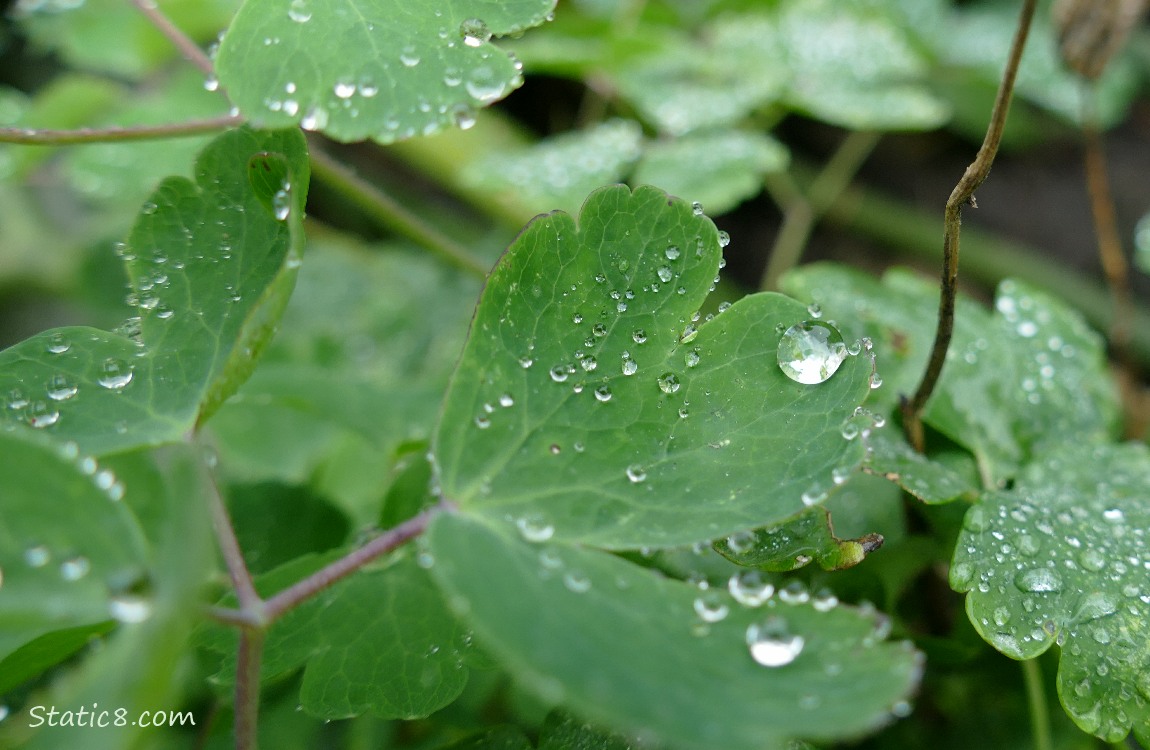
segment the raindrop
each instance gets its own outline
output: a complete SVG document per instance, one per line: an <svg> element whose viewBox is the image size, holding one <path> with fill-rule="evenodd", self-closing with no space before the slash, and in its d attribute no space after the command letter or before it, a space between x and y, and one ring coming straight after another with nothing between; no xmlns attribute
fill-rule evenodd
<svg viewBox="0 0 1150 750"><path fill-rule="evenodd" d="M516 525L523 539L529 542L538 543L549 540L553 535L555 530L553 525L547 523L545 519L538 515L520 517L516 521Z"/></svg>
<svg viewBox="0 0 1150 750"><path fill-rule="evenodd" d="M417 49L414 45L407 45L402 49L400 56L401 63L406 67L414 67L420 63L421 59Z"/></svg>
<svg viewBox="0 0 1150 750"><path fill-rule="evenodd" d="M665 373L657 379L658 386L661 391L666 394L672 394L676 392L680 389L680 382L677 376L673 373Z"/></svg>
<svg viewBox="0 0 1150 750"><path fill-rule="evenodd" d="M19 388L9 391L7 399L7 407L12 410L17 410L22 409L28 405L29 401L22 391Z"/></svg>
<svg viewBox="0 0 1150 750"><path fill-rule="evenodd" d="M621 359L621 370L623 375L628 376L634 375L638 369L637 363L630 357L629 353L624 352Z"/></svg>
<svg viewBox="0 0 1150 750"><path fill-rule="evenodd" d="M837 597L830 589L822 588L812 597L811 602L814 609L820 612L827 612L835 608L840 603Z"/></svg>
<svg viewBox="0 0 1150 750"><path fill-rule="evenodd" d="M673 277L673 272L669 266L664 265L659 267L657 270L658 277L662 282L667 283L671 281Z"/></svg>
<svg viewBox="0 0 1150 750"><path fill-rule="evenodd" d="M787 665L794 661L802 651L805 641L803 637L790 633L785 620L778 616L771 616L761 623L753 623L746 629L746 641L752 657L758 664L768 667L778 667Z"/></svg>
<svg viewBox="0 0 1150 750"><path fill-rule="evenodd" d="M63 579L67 581L73 581L80 580L89 573L91 567L88 559L82 556L78 556L61 562L60 572Z"/></svg>
<svg viewBox="0 0 1150 750"><path fill-rule="evenodd" d="M693 608L699 619L706 623L714 623L719 622L726 618L729 613L729 607L723 600L721 595L717 592L707 592L696 598L693 603Z"/></svg>
<svg viewBox="0 0 1150 750"><path fill-rule="evenodd" d="M669 245L665 250L664 254L667 259L671 261L677 260L681 256L681 252L679 248L675 245Z"/></svg>
<svg viewBox="0 0 1150 750"><path fill-rule="evenodd" d="M692 202L692 211L693 215L698 216L703 215L704 211L703 205L699 202Z"/></svg>
<svg viewBox="0 0 1150 750"><path fill-rule="evenodd" d="M1057 592L1061 590L1063 582L1058 572L1050 568L1033 568L1021 571L1015 578L1014 582L1017 588L1024 592L1042 593Z"/></svg>
<svg viewBox="0 0 1150 750"><path fill-rule="evenodd" d="M506 84L490 66L483 65L472 69L465 85L467 92L476 100L483 103L491 102L501 97L506 90Z"/></svg>
<svg viewBox="0 0 1150 750"><path fill-rule="evenodd" d="M607 327L601 323L595 323L592 328L592 334L596 337L603 337L607 335L608 331Z"/></svg>
<svg viewBox="0 0 1150 750"><path fill-rule="evenodd" d="M145 621L151 616L152 606L151 601L139 595L127 594L123 594L112 597L109 604L109 611L112 617L122 623L139 623Z"/></svg>
<svg viewBox="0 0 1150 750"><path fill-rule="evenodd" d="M356 90L356 86L354 83L346 81L338 81L333 87L333 91L336 96L341 99L348 99L353 96Z"/></svg>
<svg viewBox="0 0 1150 750"><path fill-rule="evenodd" d="M273 196L272 203L274 217L280 221L284 221L288 218L291 209L290 190L290 184L285 182L280 190L277 190Z"/></svg>
<svg viewBox="0 0 1150 750"><path fill-rule="evenodd" d="M647 473L639 464L631 464L626 468L625 473L628 479L633 483L642 483L647 477Z"/></svg>
<svg viewBox="0 0 1150 750"><path fill-rule="evenodd" d="M613 394L610 388L604 384L595 388L593 393L596 399L601 402L606 402L611 400Z"/></svg>
<svg viewBox="0 0 1150 750"><path fill-rule="evenodd" d="M569 374L568 367L564 365L556 365L550 369L549 373L551 378L554 382L561 383L567 381Z"/></svg>
<svg viewBox="0 0 1150 750"><path fill-rule="evenodd" d="M121 390L133 380L133 370L124 360L113 358L107 358L101 366L97 381L102 387L113 390Z"/></svg>
<svg viewBox="0 0 1150 750"><path fill-rule="evenodd" d="M476 417L474 421L476 425L479 429L486 429L490 427L491 421L489 417L484 414Z"/></svg>
<svg viewBox="0 0 1150 750"><path fill-rule="evenodd" d="M583 593L587 591L591 588L591 582L589 578L579 570L571 570L564 575L563 582L565 587L574 593Z"/></svg>
<svg viewBox="0 0 1150 750"><path fill-rule="evenodd" d="M636 329L632 334L633 341L637 344L644 344L647 340L647 335L644 329Z"/></svg>
<svg viewBox="0 0 1150 750"><path fill-rule="evenodd" d="M778 594L781 601L788 604L800 604L805 603L810 600L810 595L802 581L794 580L779 590Z"/></svg>
<svg viewBox="0 0 1150 750"><path fill-rule="evenodd" d="M696 349L692 349L685 354L684 359L685 365L689 368L695 367L700 363L701 357L699 351Z"/></svg>
<svg viewBox="0 0 1150 750"><path fill-rule="evenodd" d="M289 7L288 14L291 20L298 23L305 23L311 19L312 15L311 11L307 6L306 0L292 0Z"/></svg>
<svg viewBox="0 0 1150 750"><path fill-rule="evenodd" d="M49 427L57 423L60 418L60 412L45 401L37 401L30 404L26 413L26 418L29 424L35 428L42 428Z"/></svg>
<svg viewBox="0 0 1150 750"><path fill-rule="evenodd" d="M46 385L47 396L54 401L64 401L70 399L75 396L78 391L77 385L71 381L64 374L56 374L49 379Z"/></svg>
<svg viewBox="0 0 1150 750"><path fill-rule="evenodd" d="M52 354L60 354L68 351L71 346L71 342L61 333L57 332L49 336L46 346L46 350Z"/></svg>
<svg viewBox="0 0 1150 750"><path fill-rule="evenodd" d="M728 581L728 589L733 598L744 607L758 607L768 601L775 594L775 588L773 584L764 580L761 573L756 570L750 570L733 575Z"/></svg>
<svg viewBox="0 0 1150 750"><path fill-rule="evenodd" d="M820 305L812 302L807 308L807 312L811 317L816 319L822 317L822 311Z"/></svg>
<svg viewBox="0 0 1150 750"><path fill-rule="evenodd" d="M784 333L778 345L777 358L779 366L787 377L802 384L818 384L826 381L836 372L847 355L846 347L838 330L826 323L815 320L808 320L792 326Z"/></svg>
<svg viewBox="0 0 1150 750"><path fill-rule="evenodd" d="M51 554L45 545L35 545L26 549L23 556L26 564L33 568L41 568L48 564L51 558Z"/></svg>
<svg viewBox="0 0 1150 750"><path fill-rule="evenodd" d="M686 326L679 338L679 343L688 343L696 338L698 331L697 327L693 323Z"/></svg>
<svg viewBox="0 0 1150 750"><path fill-rule="evenodd" d="M1101 570L1105 567L1106 561L1105 557L1099 550L1092 548L1088 548L1082 552L1079 558L1080 562L1085 569L1092 572L1097 572Z"/></svg>
<svg viewBox="0 0 1150 750"><path fill-rule="evenodd" d="M460 33L464 40L464 44L470 47L478 47L491 39L492 34L488 27L482 20L471 18L462 22L460 26Z"/></svg>
<svg viewBox="0 0 1150 750"><path fill-rule="evenodd" d="M724 231L720 230L718 233L718 240L720 248L724 248L728 246L730 242L730 237L728 233Z"/></svg>
<svg viewBox="0 0 1150 750"><path fill-rule="evenodd" d="M299 124L304 130L313 131L321 130L327 125L329 117L328 111L323 107L317 105L313 105L307 109Z"/></svg>

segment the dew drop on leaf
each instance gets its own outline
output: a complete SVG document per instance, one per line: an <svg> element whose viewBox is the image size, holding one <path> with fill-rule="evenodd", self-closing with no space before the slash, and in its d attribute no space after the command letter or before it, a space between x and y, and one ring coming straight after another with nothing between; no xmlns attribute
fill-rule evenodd
<svg viewBox="0 0 1150 750"><path fill-rule="evenodd" d="M32 568L41 568L48 564L51 558L51 554L45 545L33 545L25 550L23 555L25 563Z"/></svg>
<svg viewBox="0 0 1150 750"><path fill-rule="evenodd" d="M661 391L666 394L672 394L676 392L680 389L680 382L677 376L673 373L665 373L657 379L658 386Z"/></svg>
<svg viewBox="0 0 1150 750"><path fill-rule="evenodd" d="M746 607L758 607L768 601L775 594L775 588L773 584L763 579L762 574L755 570L741 572L732 576L728 582L728 589L733 598L740 604Z"/></svg>
<svg viewBox="0 0 1150 750"><path fill-rule="evenodd" d="M460 34L463 38L464 44L470 47L478 47L491 39L492 33L484 22L479 19L472 18L463 21L460 26Z"/></svg>
<svg viewBox="0 0 1150 750"><path fill-rule="evenodd" d="M546 522L545 519L538 515L519 517L516 521L516 526L524 540L533 543L540 543L548 540L554 535L554 526Z"/></svg>
<svg viewBox="0 0 1150 750"><path fill-rule="evenodd" d="M601 402L606 402L611 400L613 394L610 388L606 385L600 385L594 389L594 395L597 400Z"/></svg>
<svg viewBox="0 0 1150 750"><path fill-rule="evenodd" d="M585 574L577 570L571 570L566 573L563 578L563 583L566 588L574 593L583 593L591 589L591 581Z"/></svg>
<svg viewBox="0 0 1150 750"><path fill-rule="evenodd" d="M729 613L729 608L718 592L707 592L694 599L693 608L699 619L706 623L714 623L719 622L726 618Z"/></svg>
<svg viewBox="0 0 1150 750"><path fill-rule="evenodd" d="M133 370L124 360L116 358L107 358L102 364L96 381L103 387L112 390L121 390L131 382L133 377Z"/></svg>
<svg viewBox="0 0 1150 750"><path fill-rule="evenodd" d="M1063 584L1061 577L1058 572L1050 568L1041 567L1023 570L1016 575L1014 582L1017 588L1023 592L1042 593L1051 593L1060 591Z"/></svg>
<svg viewBox="0 0 1150 750"><path fill-rule="evenodd" d="M791 379L802 384L818 384L826 381L838 370L847 355L847 349L839 331L825 322L814 320L807 320L792 326L781 336L777 352L778 363L784 374Z"/></svg>
<svg viewBox="0 0 1150 750"><path fill-rule="evenodd" d="M292 0L289 6L288 14L290 19L297 23L306 23L311 19L312 15L311 11L308 7L306 0Z"/></svg>
<svg viewBox="0 0 1150 750"><path fill-rule="evenodd" d="M772 616L760 623L753 623L746 629L746 641L752 657L758 664L768 667L780 667L791 663L799 656L805 644L804 638L790 632L786 622L782 617Z"/></svg>
<svg viewBox="0 0 1150 750"><path fill-rule="evenodd" d="M61 577L68 581L76 581L85 577L90 570L90 563L87 558L80 556L76 556L61 563L60 569Z"/></svg>
<svg viewBox="0 0 1150 750"><path fill-rule="evenodd" d="M111 599L109 605L109 612L113 618L123 623L138 623L146 621L152 614L152 605L150 600L144 597L132 594L120 594Z"/></svg>
<svg viewBox="0 0 1150 750"><path fill-rule="evenodd" d="M55 401L64 401L70 399L76 395L78 391L77 385L71 381L68 377L62 374L56 374L50 378L46 385L46 391L49 398Z"/></svg>
<svg viewBox="0 0 1150 750"><path fill-rule="evenodd" d="M26 413L26 418L29 424L35 428L44 428L49 427L57 423L60 418L60 412L48 403L43 401L35 401L30 404Z"/></svg>
<svg viewBox="0 0 1150 750"><path fill-rule="evenodd" d="M49 336L46 349L49 353L56 354L60 354L68 351L71 346L71 342L61 333L57 332Z"/></svg>
<svg viewBox="0 0 1150 750"><path fill-rule="evenodd" d="M645 469L637 464L632 464L627 467L625 473L628 479L633 483L641 483L646 480L647 476Z"/></svg>

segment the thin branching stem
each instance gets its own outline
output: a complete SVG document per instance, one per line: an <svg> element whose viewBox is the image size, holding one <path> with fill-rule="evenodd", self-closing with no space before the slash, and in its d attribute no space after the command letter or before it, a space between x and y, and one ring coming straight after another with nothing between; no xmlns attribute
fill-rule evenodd
<svg viewBox="0 0 1150 750"><path fill-rule="evenodd" d="M954 188L946 204L944 226L944 252L937 331L926 369L914 395L902 403L904 429L912 445L921 452L924 448L924 435L920 416L942 372L953 331L959 257L961 218L963 207L968 204L975 206L974 194L988 176L1001 140L1019 66L1035 10L1037 0L1025 0L1004 73L995 100L986 136L976 156Z"/></svg>
<svg viewBox="0 0 1150 750"><path fill-rule="evenodd" d="M226 508L214 474L208 471L209 485L212 491L209 500L212 519L218 545L242 611L260 617L263 603L255 588L252 576L243 557L232 523Z"/></svg>
<svg viewBox="0 0 1150 750"><path fill-rule="evenodd" d="M783 222L770 254L760 285L765 290L777 289L780 278L786 271L798 264L816 222L847 188L858 170L877 144L880 137L878 133L867 131L853 131L846 137L804 194L791 179L768 180L768 188L784 210Z"/></svg>
<svg viewBox="0 0 1150 750"><path fill-rule="evenodd" d="M184 57L210 77L215 75L213 63L197 43L185 34L168 19L157 7L155 0L129 0L160 32L174 44Z"/></svg>
<svg viewBox="0 0 1150 750"><path fill-rule="evenodd" d="M400 204L380 189L354 173L346 166L325 153L313 143L310 155L314 175L356 205L380 226L406 237L455 266L481 279L487 278L487 265L475 257L464 247L448 237Z"/></svg>
<svg viewBox="0 0 1150 750"><path fill-rule="evenodd" d="M390 552L423 532L434 517L450 506L445 502L441 502L380 535L361 547L268 599L264 605L263 614L269 623L308 598L327 588L370 562Z"/></svg>
<svg viewBox="0 0 1150 750"><path fill-rule="evenodd" d="M237 654L237 669L235 690L234 727L236 750L258 750L258 722L260 679L265 630L245 627L240 632Z"/></svg>
<svg viewBox="0 0 1150 750"><path fill-rule="evenodd" d="M225 115L218 117L155 125L113 126L64 130L9 127L0 127L0 143L51 146L92 143L163 139L195 136L224 130L243 124L244 118L239 115Z"/></svg>
<svg viewBox="0 0 1150 750"><path fill-rule="evenodd" d="M1040 666L1037 659L1027 659L1020 662L1023 674L1029 709L1031 728L1035 750L1053 750L1053 746L1049 710Z"/></svg>

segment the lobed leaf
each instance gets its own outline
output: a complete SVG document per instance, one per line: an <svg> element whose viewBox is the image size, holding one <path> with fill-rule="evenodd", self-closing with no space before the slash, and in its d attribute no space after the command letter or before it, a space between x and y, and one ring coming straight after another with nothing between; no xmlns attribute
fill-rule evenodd
<svg viewBox="0 0 1150 750"><path fill-rule="evenodd" d="M1145 499L1150 493L1150 450L1143 444L1084 446L1068 444L1027 468L1012 491L989 493L967 512L949 575L953 589L967 593L967 611L976 629L994 648L1015 659L1035 658L1056 643L1062 648L1057 687L1065 709L1082 729L1114 743L1123 739L1132 728L1141 742L1150 741L1150 652L1147 625L1150 621L1150 592L1146 574L1150 553L1145 531L1150 525Z"/></svg>
<svg viewBox="0 0 1150 750"><path fill-rule="evenodd" d="M609 727L641 734L683 748L773 748L796 736L830 740L857 735L887 720L891 706L904 699L917 681L921 661L909 644L882 643L887 627L861 611L843 606L819 606L799 593L787 603L774 597L759 609L743 608L721 594L706 622L700 618L699 590L601 551L565 544L533 545L465 514L439 516L429 529L428 544L435 561L431 571L448 594L450 605L475 628L477 637L521 683L544 698ZM773 652L753 657L748 645L748 629L757 624L769 628L776 641L754 643ZM725 616L714 615L719 605L727 610Z"/></svg>
<svg viewBox="0 0 1150 750"><path fill-rule="evenodd" d="M443 7L397 0L343 0L335 4L313 0L246 0L221 41L216 63L220 81L233 101L250 121L264 127L284 127L297 124L345 142L372 138L384 144L456 125L468 127L474 122L475 110L501 99L523 82L516 61L488 41L493 36L508 35L542 23L553 9L556 0L465 0Z"/></svg>
<svg viewBox="0 0 1150 750"><path fill-rule="evenodd" d="M165 180L144 206L123 252L132 290L130 297L139 314L114 333L80 326L45 331L0 353L0 393L6 394L6 407L0 419L9 423L24 422L62 441L75 441L84 453L103 454L176 441L211 414L249 374L259 353L270 336L292 288L302 242L302 216L308 172L304 140L298 132L261 133L243 128L220 136L198 157L195 183L178 177ZM272 185L249 182L249 171L291 176L269 195Z"/></svg>
<svg viewBox="0 0 1150 750"><path fill-rule="evenodd" d="M842 427L869 392L870 363L863 357L847 357L835 376L818 385L798 384L780 371L777 352L782 332L808 316L805 306L775 293L749 296L707 322L696 317L719 268L720 247L715 226L685 203L647 186L631 191L621 185L592 193L578 222L562 212L539 217L521 234L489 277L432 443L441 493L473 513L536 528L535 532L615 548L688 544L779 521L821 498L833 486L832 471L848 471L861 461L862 446L842 436Z"/></svg>

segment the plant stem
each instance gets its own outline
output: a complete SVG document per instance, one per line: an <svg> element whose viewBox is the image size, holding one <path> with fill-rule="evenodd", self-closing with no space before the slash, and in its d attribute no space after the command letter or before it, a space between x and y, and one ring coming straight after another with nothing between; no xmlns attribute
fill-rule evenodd
<svg viewBox="0 0 1150 750"><path fill-rule="evenodd" d="M212 491L210 502L210 510L218 544L238 599L242 611L260 617L263 603L254 586L254 582L243 556L214 474L210 470L208 474Z"/></svg>
<svg viewBox="0 0 1150 750"><path fill-rule="evenodd" d="M1021 664L1029 708L1035 750L1053 750L1053 746L1049 714L1040 666L1037 659L1025 659Z"/></svg>
<svg viewBox="0 0 1150 750"><path fill-rule="evenodd" d="M401 205L377 187L355 174L351 170L316 147L313 142L310 155L314 176L340 193L380 225L412 240L453 265L481 279L487 278L487 266L469 253L467 249L446 236Z"/></svg>
<svg viewBox="0 0 1150 750"><path fill-rule="evenodd" d="M173 24L158 8L154 0L129 0L155 27L177 47L183 56L202 71L209 77L214 76L214 66L211 60L196 43Z"/></svg>
<svg viewBox="0 0 1150 750"><path fill-rule="evenodd" d="M942 371L953 330L959 254L959 240L963 205L968 203L975 208L974 193L987 177L994 160L1003 131L1018 69L1036 6L1036 0L1025 0L1005 70L996 97L987 133L974 161L967 168L948 199L945 211L944 253L937 332L926 370L914 395L902 403L905 430L912 445L920 452L924 450L924 437L920 414L930 397Z"/></svg>
<svg viewBox="0 0 1150 750"><path fill-rule="evenodd" d="M237 655L237 669L234 708L234 729L236 750L258 750L258 719L261 663L265 636L265 630L250 628L243 628L240 633Z"/></svg>
<svg viewBox="0 0 1150 750"><path fill-rule="evenodd" d="M449 504L443 501L378 536L368 543L270 598L264 603L263 616L268 624L303 601L335 583L375 559L391 551L423 532L432 518L449 508Z"/></svg>
<svg viewBox="0 0 1150 750"><path fill-rule="evenodd" d="M880 139L879 133L867 131L853 131L846 137L806 192L789 190L790 185L768 182L768 188L784 210L783 223L770 254L760 285L763 290L775 290L783 273L798 264L816 222L835 201L851 181Z"/></svg>
<svg viewBox="0 0 1150 750"><path fill-rule="evenodd" d="M196 136L222 130L242 124L245 119L239 115L226 115L218 117L155 125L115 126L96 128L82 128L69 130L35 129L7 127L0 128L0 142L5 143L52 146L89 143L128 141Z"/></svg>

